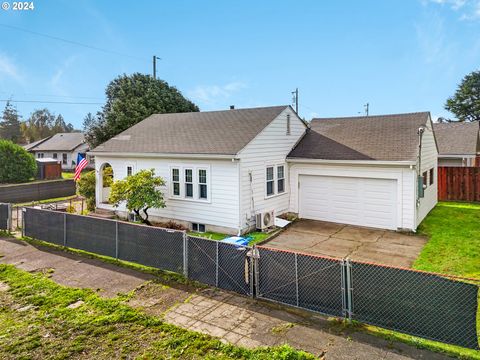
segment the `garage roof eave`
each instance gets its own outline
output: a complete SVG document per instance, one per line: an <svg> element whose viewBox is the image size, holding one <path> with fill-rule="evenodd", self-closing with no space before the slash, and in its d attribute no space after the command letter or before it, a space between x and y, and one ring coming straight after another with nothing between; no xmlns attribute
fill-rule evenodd
<svg viewBox="0 0 480 360"><path fill-rule="evenodd" d="M402 167L416 165L416 161L395 161L373 160L337 160L323 159L301 158L287 158L287 162L292 163L300 163L323 164L329 164L360 165L383 166L398 166Z"/></svg>

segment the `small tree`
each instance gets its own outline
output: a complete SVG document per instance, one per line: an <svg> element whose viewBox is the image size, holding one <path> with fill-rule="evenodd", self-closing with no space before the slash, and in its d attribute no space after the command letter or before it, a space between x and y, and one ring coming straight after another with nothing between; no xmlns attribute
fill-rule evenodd
<svg viewBox="0 0 480 360"><path fill-rule="evenodd" d="M95 210L96 203L95 199L96 177L95 170L83 174L77 184L77 188L78 192L81 196L85 197L86 201L87 208L90 212Z"/></svg>
<svg viewBox="0 0 480 360"><path fill-rule="evenodd" d="M0 183L17 183L29 181L31 178L35 177L37 170L36 162L34 156L29 153L22 147L13 143L13 142L5 140L0 140Z"/></svg>
<svg viewBox="0 0 480 360"><path fill-rule="evenodd" d="M148 210L151 208L165 208L165 203L162 192L157 187L165 185L165 181L160 177L156 177L153 169L149 170L143 170L122 180L113 181L109 198L110 203L117 207L123 202L126 202L126 207L129 211L133 211L140 220L145 224L150 225ZM144 217L141 214L143 211Z"/></svg>

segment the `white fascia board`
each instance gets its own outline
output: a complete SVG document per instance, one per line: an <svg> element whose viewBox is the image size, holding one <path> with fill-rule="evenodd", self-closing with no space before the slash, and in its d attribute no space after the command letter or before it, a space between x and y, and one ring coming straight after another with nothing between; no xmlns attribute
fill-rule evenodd
<svg viewBox="0 0 480 360"><path fill-rule="evenodd" d="M438 158L474 158L477 156L473 154L440 154L439 153Z"/></svg>
<svg viewBox="0 0 480 360"><path fill-rule="evenodd" d="M217 159L236 160L238 159L236 155L220 154L187 154L165 153L136 153L114 152L106 152L90 151L86 153L92 156L118 157L117 158L131 157L144 158L171 158L194 159Z"/></svg>
<svg viewBox="0 0 480 360"><path fill-rule="evenodd" d="M327 164L350 165L358 165L381 166L399 166L403 167L408 166L415 166L417 162L413 161L390 161L368 160L330 160L320 159L298 158L287 158L287 162L292 163L300 163L323 164Z"/></svg>

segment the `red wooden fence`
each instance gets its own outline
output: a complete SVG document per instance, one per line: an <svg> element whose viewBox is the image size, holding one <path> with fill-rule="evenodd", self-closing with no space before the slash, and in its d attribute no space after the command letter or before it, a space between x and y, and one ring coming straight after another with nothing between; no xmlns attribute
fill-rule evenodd
<svg viewBox="0 0 480 360"><path fill-rule="evenodd" d="M438 167L438 200L446 200L469 201L480 202L480 167Z"/></svg>

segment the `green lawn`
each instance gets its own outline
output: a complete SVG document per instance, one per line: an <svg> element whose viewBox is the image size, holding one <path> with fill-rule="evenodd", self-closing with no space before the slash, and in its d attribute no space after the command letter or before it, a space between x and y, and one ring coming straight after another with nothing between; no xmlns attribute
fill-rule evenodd
<svg viewBox="0 0 480 360"><path fill-rule="evenodd" d="M415 269L451 274L480 279L480 204L449 202L440 202L431 212L420 225L418 230L420 234L428 236L429 240L414 264Z"/></svg>
<svg viewBox="0 0 480 360"><path fill-rule="evenodd" d="M17 269L11 265L0 264L0 280L11 288L7 291L0 291L0 359L115 359L119 358L160 359L315 359L312 355L297 351L288 346L250 350L225 344L214 338L164 323L159 319L127 306L125 302L131 295L121 295L113 299L102 299L91 290L66 287L56 284L41 273L30 273ZM69 305L82 301L78 308L69 308Z"/></svg>
<svg viewBox="0 0 480 360"><path fill-rule="evenodd" d="M65 179L73 179L75 174L72 172L62 172L62 178Z"/></svg>

